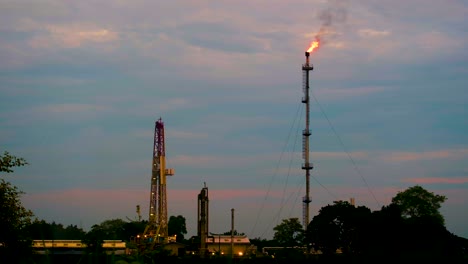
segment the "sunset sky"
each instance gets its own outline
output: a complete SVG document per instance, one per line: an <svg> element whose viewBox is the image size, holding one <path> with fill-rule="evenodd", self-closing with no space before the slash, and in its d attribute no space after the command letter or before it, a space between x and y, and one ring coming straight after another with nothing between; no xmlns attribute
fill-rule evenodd
<svg viewBox="0 0 468 264"><path fill-rule="evenodd" d="M141 206L143 219L148 217L154 122L161 117L165 123L167 164L176 171L167 183L169 215L182 215L187 219L188 237L196 234L197 196L205 182L209 189L210 207L210 233L230 231L231 208L235 209L235 228L251 237L273 238L273 229L282 219L297 217L302 223L302 198L305 194L305 177L302 169L302 130L305 126L301 65L305 62L304 51L320 32L322 45L309 57L315 68L310 74L311 102L311 159L314 164L311 181L311 220L320 208L337 200L355 198L356 204L379 210L399 192L417 184L448 199L441 208L449 232L468 238L468 30L468 2L461 0L431 1L424 0L362 1L318 0L185 1L109 0L1 0L0 5L0 150L25 158L30 164L4 177L23 191L22 202L40 219L81 226L85 229L109 219L136 219L136 204Z"/></svg>

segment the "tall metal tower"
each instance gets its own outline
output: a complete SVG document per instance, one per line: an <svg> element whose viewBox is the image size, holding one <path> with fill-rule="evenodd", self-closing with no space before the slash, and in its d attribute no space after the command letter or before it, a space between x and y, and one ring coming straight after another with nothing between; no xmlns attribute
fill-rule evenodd
<svg viewBox="0 0 468 264"><path fill-rule="evenodd" d="M165 150L164 124L160 118L155 124L154 143L152 165L151 187L149 215L149 221L144 233L146 237L157 243L166 243L168 239L168 224L167 207L166 184L166 176L174 175L174 169L166 169Z"/></svg>
<svg viewBox="0 0 468 264"><path fill-rule="evenodd" d="M303 77L303 86L304 96L301 102L306 104L305 130L304 128L303 133L303 156L304 162L302 165L302 169L305 170L306 182L306 194L303 198L303 222L304 230L306 230L309 223L309 205L311 201L309 193L310 193L310 172L313 168L313 164L309 160L309 137L311 134L309 127L310 110L309 89L309 71L313 70L313 65L309 63L310 52L305 52L306 59L306 63L302 65Z"/></svg>

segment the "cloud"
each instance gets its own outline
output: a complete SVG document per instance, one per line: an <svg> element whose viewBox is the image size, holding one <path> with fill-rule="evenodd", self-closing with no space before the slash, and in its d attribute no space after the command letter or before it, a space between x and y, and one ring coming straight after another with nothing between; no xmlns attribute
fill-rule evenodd
<svg viewBox="0 0 468 264"><path fill-rule="evenodd" d="M417 184L440 184L438 183L445 184L459 184L468 183L468 177L459 177L453 178L455 177L450 178L434 177L423 177L421 178L411 178L403 179L403 182L405 182Z"/></svg>
<svg viewBox="0 0 468 264"><path fill-rule="evenodd" d="M311 154L312 157L320 159L348 159L348 155L347 153L343 152L317 152L313 151ZM349 155L353 157L353 158L362 159L370 157L368 156L370 155L366 152L360 151L356 152L350 152Z"/></svg>
<svg viewBox="0 0 468 264"><path fill-rule="evenodd" d="M260 189L251 189L245 188L247 189L210 189L209 192L210 199L215 200L219 200L244 199L264 197L266 193L266 190ZM184 201L191 200L197 197L196 194L200 191L192 190L170 190L168 191L172 201L172 199ZM273 196L277 196L281 193L275 191L270 194Z"/></svg>
<svg viewBox="0 0 468 264"><path fill-rule="evenodd" d="M168 162L179 174L171 180L174 186L194 187L202 179L227 189L212 194L223 208L231 208L233 199L262 197L252 189L267 180L280 156L281 140L279 135L287 132L291 119L284 116L300 105L302 53L320 27L320 20L315 16L329 1L261 1L237 2L222 0L213 4L208 1L113 1L109 0L71 1L42 0L38 1L5 1L0 4L0 67L3 70L0 105L2 143L14 149L24 149L32 164L25 178L39 173L48 180L25 181L21 187L36 191L39 184L46 190L67 186L102 186L119 188L116 192L101 190L77 190L50 197L36 206L56 210L48 218L59 221L63 209L72 217L98 214L107 218L117 216L113 212L86 208L96 202L100 206L134 214L134 203L141 201L147 205L147 189L142 187L141 195L125 189L138 183L137 175L149 175L154 118L167 117L168 125ZM340 100L339 104L330 103L330 117L349 146L353 146L350 154L358 163L371 186L375 183L404 185L402 178L410 176L408 183L429 181L424 176L466 175L466 151L449 147L465 141L463 94L466 34L461 34L467 10L460 1L426 4L424 0L384 2L363 0L348 7L346 23L326 31L329 41L314 56L313 92L321 99ZM312 159L317 165L313 175L341 198L356 197L357 201L375 203L365 188L355 191L353 186L363 187L359 177L355 177L346 152L333 151L334 134L319 129L328 124L313 107L316 130ZM171 190L169 200L192 206L198 190ZM300 163L290 167L281 163L278 170L281 175L291 172L303 175ZM61 209L53 209L62 199L82 202L69 210L65 201ZM314 193L314 207L330 201ZM294 162L301 163L299 130L297 144ZM349 187L345 192L336 189L341 183ZM117 202L120 195L134 202ZM384 190L376 189L377 199L381 197ZM428 142L436 144L438 149L429 149ZM401 134L401 127L409 128L409 132ZM78 161L75 152L87 159ZM300 215L301 199L296 203ZM437 87L447 87L442 94ZM170 210L178 209L170 202ZM250 207L255 203L242 201ZM146 176L141 185L147 186ZM456 107L456 114L448 113ZM196 211L189 214L195 219ZM423 166L416 161L425 161Z"/></svg>
<svg viewBox="0 0 468 264"><path fill-rule="evenodd" d="M430 31L428 32L424 32L416 37L415 41L415 45L420 48L424 51L428 53L436 53L440 52L444 50L455 50L459 48L463 48L464 44L461 40L451 37L444 32L436 31Z"/></svg>
<svg viewBox="0 0 468 264"><path fill-rule="evenodd" d="M50 86L65 87L72 86L89 85L93 81L88 79L83 78L79 78L59 76L48 76L44 77L39 77L19 78L5 78L5 83L10 83L14 85L17 84L27 86L37 85L44 86ZM3 90L12 94L15 94L15 89L11 88L9 89L7 88ZM32 90L28 90L28 92L33 92Z"/></svg>
<svg viewBox="0 0 468 264"><path fill-rule="evenodd" d="M232 155L178 155L171 158L171 164L177 164L182 166L209 167L238 166L245 166L248 164L252 164L267 161L276 161L280 155L279 153L266 153L268 154L245 155L236 156ZM313 151L310 156L315 160L332 159L332 160L341 159L348 159L348 155L344 152L319 152ZM364 159L369 157L369 154L365 152L350 152L349 154L356 159ZM301 153L291 153L292 156L300 157ZM270 172L272 170L264 170Z"/></svg>
<svg viewBox="0 0 468 264"><path fill-rule="evenodd" d="M24 17L34 17L38 18L49 17L61 17L65 16L70 15L70 13L66 3L64 1L48 0L43 0L39 1L0 1L0 10L4 11L4 16L15 16L20 19L24 19Z"/></svg>
<svg viewBox="0 0 468 264"><path fill-rule="evenodd" d="M390 32L385 30L384 31L380 31L372 29L360 29L359 31L358 29L358 34L362 37L366 38L379 37L384 37L390 35Z"/></svg>
<svg viewBox="0 0 468 264"><path fill-rule="evenodd" d="M106 43L115 41L119 39L119 34L116 32L109 29L96 26L83 25L77 24L71 24L67 25L45 25L45 30L48 34L38 34L29 41L30 46L34 48L52 48L56 47L67 48L76 48L89 43Z"/></svg>
<svg viewBox="0 0 468 264"><path fill-rule="evenodd" d="M356 206L364 205L374 210L380 210L382 205L387 205L391 202L391 198L395 196L402 189L390 186L380 187L373 187L372 185L368 188L362 185L360 186L347 186L343 187L339 185L334 186L328 186L329 191L336 196L330 197L329 195L325 196L320 196L320 199L324 199L329 201L329 205L333 201L339 200L348 201L352 198L355 198ZM316 193L319 191L324 193L324 190L317 188ZM320 202L322 207L324 206L323 202Z"/></svg>
<svg viewBox="0 0 468 264"><path fill-rule="evenodd" d="M236 166L245 165L250 163L259 162L262 157L255 156L255 159L252 159L252 157L243 155L239 156L234 156L212 155L177 155L172 158L170 162L172 164L177 164L180 166L201 167L204 168L216 168L228 166Z"/></svg>
<svg viewBox="0 0 468 264"><path fill-rule="evenodd" d="M241 53L255 53L261 51L264 45L260 42L258 38L254 38L251 33L242 31L232 27L228 24L220 22L214 23L198 22L188 24L179 26L176 30L181 32L180 33L179 37L184 40L190 45L194 47L199 47L226 52Z"/></svg>
<svg viewBox="0 0 468 264"><path fill-rule="evenodd" d="M362 96L377 93L383 92L389 89L385 87L373 86L369 86L367 87L345 88L319 88L315 90L317 90L317 94L322 98L328 100L345 99L351 97Z"/></svg>
<svg viewBox="0 0 468 264"><path fill-rule="evenodd" d="M198 133L187 131L168 130L170 137L176 139L194 139L192 140L199 139L208 138L210 134L206 133Z"/></svg>
<svg viewBox="0 0 468 264"><path fill-rule="evenodd" d="M191 104L189 104L189 100L185 98L172 98L160 104L159 105L159 109L164 112L176 109L180 109L182 107L186 107Z"/></svg>
<svg viewBox="0 0 468 264"><path fill-rule="evenodd" d="M117 218L125 220L129 216L134 219L135 205L140 205L143 219L146 219L149 203L149 187L146 189L86 189L78 188L34 193L30 193L23 195L23 202L27 207L32 209L36 216L49 221L57 221L63 224L75 224L84 218L89 226L100 223L100 221ZM169 214L180 214L187 218L188 222L193 221L196 217L196 200L200 189L176 189L168 188L167 192L167 196L169 207ZM252 189L246 188L241 190L235 189L210 189L209 194L212 206L216 206L218 201L236 201L236 203L242 203L246 200L257 200L265 196L265 190L261 189ZM272 191L268 194L272 197L281 198L283 193L279 191Z"/></svg>
<svg viewBox="0 0 468 264"><path fill-rule="evenodd" d="M449 159L462 159L467 157L468 153L468 149L456 149L450 150L442 150L422 152L393 152L381 155L381 158L386 161L393 162L404 162L411 161L426 160Z"/></svg>
<svg viewBox="0 0 468 264"><path fill-rule="evenodd" d="M345 49L346 47L346 46L345 42L341 41L332 41L327 44L327 47L331 47L337 49Z"/></svg>
<svg viewBox="0 0 468 264"><path fill-rule="evenodd" d="M106 109L106 107L101 105L92 104L74 103L66 103L64 104L54 104L46 105L36 110L38 110L45 113L52 114L56 114L77 113L98 112Z"/></svg>
<svg viewBox="0 0 468 264"><path fill-rule="evenodd" d="M0 113L0 116L6 116L5 123L21 125L31 124L31 122L39 122L44 125L44 121L53 123L59 120L73 120L74 122L79 121L93 119L104 113L108 113L113 111L113 108L109 106L105 106L98 103L94 104L80 103L61 103L59 104L45 104L21 109L18 111Z"/></svg>
<svg viewBox="0 0 468 264"><path fill-rule="evenodd" d="M148 193L150 191L145 191L137 189L84 189L76 188L36 193L28 193L23 196L24 204L34 212L37 217L50 221L55 221L64 224L76 224L80 223L84 220L87 228L104 220L119 218L125 220L127 216L134 215L136 204L142 205L143 212L146 209Z"/></svg>

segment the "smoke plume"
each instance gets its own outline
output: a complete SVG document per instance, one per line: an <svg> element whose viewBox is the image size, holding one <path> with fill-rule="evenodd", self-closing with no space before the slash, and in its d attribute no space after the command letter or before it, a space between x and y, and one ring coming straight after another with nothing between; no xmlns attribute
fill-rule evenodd
<svg viewBox="0 0 468 264"><path fill-rule="evenodd" d="M328 0L326 4L326 8L318 13L318 19L320 20L321 24L320 28L315 37L315 39L323 44L328 40L334 37L338 34L337 30L337 26L346 22L347 16L347 8L348 0Z"/></svg>

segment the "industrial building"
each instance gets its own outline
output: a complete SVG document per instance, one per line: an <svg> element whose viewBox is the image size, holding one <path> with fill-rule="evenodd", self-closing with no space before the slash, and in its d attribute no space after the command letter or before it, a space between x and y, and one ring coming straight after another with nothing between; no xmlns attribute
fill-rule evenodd
<svg viewBox="0 0 468 264"><path fill-rule="evenodd" d="M206 240L206 244L207 250L211 255L222 255L239 257L248 256L256 253L256 247L252 246L248 237L244 235L236 235L231 237L231 235L216 235L214 236L208 236Z"/></svg>

